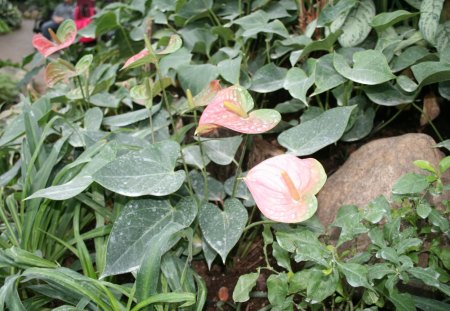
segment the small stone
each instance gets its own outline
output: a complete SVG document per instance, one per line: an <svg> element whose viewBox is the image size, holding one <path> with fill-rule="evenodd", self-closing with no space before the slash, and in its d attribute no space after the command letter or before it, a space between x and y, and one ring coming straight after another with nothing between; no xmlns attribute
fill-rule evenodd
<svg viewBox="0 0 450 311"><path fill-rule="evenodd" d="M227 301L229 298L229 289L226 287L221 287L218 292L218 297L220 301Z"/></svg>

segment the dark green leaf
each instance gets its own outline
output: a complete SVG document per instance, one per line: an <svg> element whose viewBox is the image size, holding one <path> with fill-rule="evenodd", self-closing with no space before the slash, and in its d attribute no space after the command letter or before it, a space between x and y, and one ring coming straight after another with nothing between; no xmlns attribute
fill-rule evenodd
<svg viewBox="0 0 450 311"><path fill-rule="evenodd" d="M184 198L176 206L172 206L169 201L147 199L130 201L123 209L121 213L115 222L108 241L105 271L103 271L102 277L120 274L136 270L140 266L141 262L145 255L149 244L159 239L159 235L168 223L176 223L180 225L184 228L191 224L197 214L197 206L194 199L190 198ZM163 245L166 250L169 245Z"/></svg>
<svg viewBox="0 0 450 311"><path fill-rule="evenodd" d="M371 26L377 30L378 31L382 31L399 22L403 20L408 19L412 17L417 15L419 13L411 13L405 10L395 10L397 11L389 12L384 12L377 15L372 19Z"/></svg>
<svg viewBox="0 0 450 311"><path fill-rule="evenodd" d="M213 65L209 64L204 64L200 65L186 65L180 66L177 70L181 85L185 91L189 88L193 94L198 94L202 90L213 80L217 78L219 73L217 67Z"/></svg>
<svg viewBox="0 0 450 311"><path fill-rule="evenodd" d="M259 93L267 93L275 91L282 88L284 84L287 71L285 68L279 67L272 63L269 63L256 71L253 77L252 82L250 89Z"/></svg>
<svg viewBox="0 0 450 311"><path fill-rule="evenodd" d="M339 107L330 109L311 121L303 122L301 124L281 133L278 138L279 143L286 148L292 153L298 156L302 156L311 154L337 141L343 134L346 128L351 112L356 106L351 106L349 107Z"/></svg>
<svg viewBox="0 0 450 311"><path fill-rule="evenodd" d="M342 84L347 80L336 71L333 65L333 54L328 54L323 56L317 61L315 69L315 82L316 88L314 92L311 96L319 94L336 87Z"/></svg>
<svg viewBox="0 0 450 311"><path fill-rule="evenodd" d="M287 73L286 78L284 82L284 88L290 92L291 96L302 101L306 105L308 104L308 100L306 98L306 94L311 86L313 85L314 81L314 76L308 77L305 72L301 69L296 67L292 67Z"/></svg>
<svg viewBox="0 0 450 311"><path fill-rule="evenodd" d="M412 296L414 300L416 307L417 307L424 311L446 311L450 310L450 304L445 303L441 301L433 299L417 296Z"/></svg>
<svg viewBox="0 0 450 311"><path fill-rule="evenodd" d="M228 254L238 241L245 227L247 221L248 215L247 211L238 199L229 199L225 201L223 211L214 205L209 203L203 206L199 215L199 222L203 235L211 247L220 254L224 263Z"/></svg>
<svg viewBox="0 0 450 311"><path fill-rule="evenodd" d="M356 52L353 55L353 69L349 66L344 56L334 52L333 64L338 73L351 80L362 84L371 85L379 84L386 82L395 78L390 69L385 57L381 52L374 50L364 50L366 51Z"/></svg>
<svg viewBox="0 0 450 311"><path fill-rule="evenodd" d="M370 289L372 288L367 279L368 275L368 270L366 266L354 263L337 263L339 270L345 275L346 279L350 286L355 287L364 287Z"/></svg>
<svg viewBox="0 0 450 311"><path fill-rule="evenodd" d="M398 180L394 185L392 189L392 193L398 195L413 194L417 194L422 192L430 185L426 177L426 176L413 173L407 173Z"/></svg>

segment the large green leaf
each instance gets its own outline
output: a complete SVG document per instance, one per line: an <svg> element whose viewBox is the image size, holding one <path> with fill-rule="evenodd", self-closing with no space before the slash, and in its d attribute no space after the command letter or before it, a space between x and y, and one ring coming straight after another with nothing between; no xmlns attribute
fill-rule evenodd
<svg viewBox="0 0 450 311"><path fill-rule="evenodd" d="M366 94L371 101L377 104L385 106L396 106L401 104L412 103L417 95L417 93L410 94L406 94L400 90L396 84L395 86L388 82L382 84L378 85L371 86L367 86L363 88Z"/></svg>
<svg viewBox="0 0 450 311"><path fill-rule="evenodd" d="M183 37L184 45L189 51L206 55L209 55L212 48L219 36L211 32L211 29L205 28L198 25L190 25L190 26L183 28L179 31L180 35Z"/></svg>
<svg viewBox="0 0 450 311"><path fill-rule="evenodd" d="M103 271L102 277L120 274L136 270L140 265L143 258L147 251L148 245L157 240L162 233L162 229L170 223L176 223L184 228L189 226L195 218L197 214L197 206L194 198L183 198L176 206L172 206L168 200L156 200L150 199L134 200L125 205L121 213L115 222L108 241L105 271ZM170 243L162 246L166 250L170 247Z"/></svg>
<svg viewBox="0 0 450 311"><path fill-rule="evenodd" d="M182 149L183 157L184 155L184 160L186 164L195 166L200 169L204 168L209 164L210 160L207 156L203 155L201 151L200 146L196 145L188 145L190 146L186 146Z"/></svg>
<svg viewBox="0 0 450 311"><path fill-rule="evenodd" d="M320 302L330 296L335 292L338 285L339 279L339 275L337 270L333 270L333 272L327 275L321 270L317 269L310 269L308 276L308 280L304 280L307 282L307 297L315 301Z"/></svg>
<svg viewBox="0 0 450 311"><path fill-rule="evenodd" d="M427 85L444 81L450 80L450 64L442 62L435 62L430 61L426 62L422 62L411 67L412 73L413 71L414 76L421 87Z"/></svg>
<svg viewBox="0 0 450 311"><path fill-rule="evenodd" d="M17 288L18 280L20 276L19 274L17 274L6 277L0 289L0 311L6 310L8 309L4 309L5 304L9 309L9 310L26 311L26 309L22 303L20 298L18 294Z"/></svg>
<svg viewBox="0 0 450 311"><path fill-rule="evenodd" d="M348 283L353 287L365 287L370 289L372 288L368 281L368 270L367 266L362 265L354 263L341 263L337 262L338 267L345 276Z"/></svg>
<svg viewBox="0 0 450 311"><path fill-rule="evenodd" d="M385 56L380 52L376 50L364 50L366 51L355 52L353 55L353 69L349 66L344 56L334 52L333 64L338 73L350 80L363 84L370 85L380 84L386 82L395 78L390 69Z"/></svg>
<svg viewBox="0 0 450 311"><path fill-rule="evenodd" d="M279 67L272 63L269 63L256 71L253 77L252 82L250 89L257 92L262 93L266 93L273 92L282 88L283 88L284 83L287 72L286 68Z"/></svg>
<svg viewBox="0 0 450 311"><path fill-rule="evenodd" d="M437 43L435 39L441 13L445 0L423 0L420 9L421 13L419 21L419 28L425 40L433 44Z"/></svg>
<svg viewBox="0 0 450 311"><path fill-rule="evenodd" d="M308 105L308 101L306 98L306 94L308 90L314 83L314 76L308 77L306 73L300 68L295 67L290 69L287 73L286 78L284 82L284 88L289 91L292 97L296 98L302 101L306 105Z"/></svg>
<svg viewBox="0 0 450 311"><path fill-rule="evenodd" d="M393 72L397 72L407 68L426 57L430 56L428 49L422 46L412 46L403 51L402 53L394 58L391 63L391 68Z"/></svg>
<svg viewBox="0 0 450 311"><path fill-rule="evenodd" d="M221 76L228 82L232 84L239 84L240 72L242 58L243 57L239 56L234 59L227 59L222 61L218 63L218 69Z"/></svg>
<svg viewBox="0 0 450 311"><path fill-rule="evenodd" d="M203 145L205 151L208 157L214 162L220 165L226 165L230 164L233 160L235 156L237 150L242 141L242 136L233 136L235 137L219 138L214 139L204 138L199 138Z"/></svg>
<svg viewBox="0 0 450 311"><path fill-rule="evenodd" d="M216 79L219 73L217 67L213 65L209 64L204 64L200 65L184 65L179 67L177 71L180 82L184 90L190 89L193 95L200 93L212 80Z"/></svg>
<svg viewBox="0 0 450 311"><path fill-rule="evenodd" d="M409 173L402 176L394 185L392 189L392 193L401 195L408 194L415 194L420 193L426 189L430 185L426 177L426 176L414 173Z"/></svg>
<svg viewBox="0 0 450 311"><path fill-rule="evenodd" d="M248 216L247 211L240 201L236 199L229 199L225 201L223 211L216 206L210 203L206 204L201 208L199 216L199 223L204 237L212 248L219 253L224 263L228 254L239 240L247 222Z"/></svg>
<svg viewBox="0 0 450 311"><path fill-rule="evenodd" d="M336 71L333 65L333 54L328 54L323 56L317 61L315 69L315 81L316 89L312 95L316 95L336 87L347 81L345 78Z"/></svg>
<svg viewBox="0 0 450 311"><path fill-rule="evenodd" d="M342 33L342 32L343 31L339 30L337 31L332 33L328 35L325 39L314 41L313 41L307 45L305 47L298 56L297 60L301 59L306 56L310 53L316 51L329 51L333 48L334 44L338 38Z"/></svg>
<svg viewBox="0 0 450 311"><path fill-rule="evenodd" d="M93 175L94 180L106 188L110 190L126 196L133 196L152 195L161 196L170 194L178 190L184 181L185 177L185 172L181 170L174 171L175 165L180 152L180 147L176 142L170 141L162 141L138 151L131 151L119 157L102 168Z"/></svg>
<svg viewBox="0 0 450 311"><path fill-rule="evenodd" d="M317 27L322 27L330 24L340 16L344 14L348 14L353 7L357 4L357 0L342 0L333 5L332 2L328 2L324 9L320 13L317 23Z"/></svg>
<svg viewBox="0 0 450 311"><path fill-rule="evenodd" d="M108 11L96 18L92 24L95 25L95 37L99 38L101 35L107 32L115 29L119 27L116 14L112 11Z"/></svg>
<svg viewBox="0 0 450 311"><path fill-rule="evenodd" d="M371 28L369 24L375 15L375 6L372 0L361 0L350 12L341 28L343 31L342 35L338 39L340 44L344 47L349 47L356 46L364 41L370 32Z"/></svg>
<svg viewBox="0 0 450 311"><path fill-rule="evenodd" d="M397 11L389 12L384 12L377 15L372 19L371 26L380 32L401 21L412 17L417 15L417 13L412 13L405 10L395 10Z"/></svg>
<svg viewBox="0 0 450 311"><path fill-rule="evenodd" d="M339 107L333 108L323 113L317 117L309 121L304 122L297 126L283 132L278 137L278 142L290 152L298 156L303 156L311 154L339 140L344 133L352 111L356 106L351 106L349 107Z"/></svg>
<svg viewBox="0 0 450 311"><path fill-rule="evenodd" d="M437 50L441 53L445 50L445 48L449 46L450 42L450 21L446 21L445 23L441 24L439 24L437 29L436 36L436 46Z"/></svg>
<svg viewBox="0 0 450 311"><path fill-rule="evenodd" d="M93 181L92 175L104 166L112 161L116 158L117 146L115 143L110 143L102 148L100 152L92 158L85 159L84 161L89 161L88 163L81 171L78 175L68 182L60 185L53 186L43 189L37 191L27 198L28 199L43 197L55 200L66 200L79 194L85 190Z"/></svg>

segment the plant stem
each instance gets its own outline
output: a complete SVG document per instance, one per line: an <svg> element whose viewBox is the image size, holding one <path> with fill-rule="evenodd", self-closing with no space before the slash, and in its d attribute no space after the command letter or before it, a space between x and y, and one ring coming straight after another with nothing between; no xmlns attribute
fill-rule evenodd
<svg viewBox="0 0 450 311"><path fill-rule="evenodd" d="M260 225L269 224L274 224L278 223L277 221L267 220L263 220L261 221L255 222L247 226L243 229L243 233L244 232L252 228Z"/></svg>
<svg viewBox="0 0 450 311"><path fill-rule="evenodd" d="M239 161L236 172L235 177L234 183L231 197L234 198L238 184L239 180L239 175L241 174L242 170L242 165L246 150L248 141L248 135L246 135L244 139L244 141Z"/></svg>

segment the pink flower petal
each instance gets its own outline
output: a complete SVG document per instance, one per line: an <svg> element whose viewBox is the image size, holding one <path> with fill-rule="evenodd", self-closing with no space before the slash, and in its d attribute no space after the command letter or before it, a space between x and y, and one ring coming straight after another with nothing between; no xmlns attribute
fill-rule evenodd
<svg viewBox="0 0 450 311"><path fill-rule="evenodd" d="M240 116L236 113L231 111L224 106L225 101L235 106L244 111L249 112L244 108L249 105L242 102L244 99L240 98L240 93L243 90L238 90L239 86L233 86L219 91L212 101L208 105L205 109L199 121L199 129L206 128L206 125L213 125L225 127L241 133L254 134L263 133L271 129L277 125L281 118L276 110L264 109L256 110L249 113L247 117ZM197 133L201 134L206 132L197 130ZM250 107L254 107L252 103Z"/></svg>
<svg viewBox="0 0 450 311"><path fill-rule="evenodd" d="M145 48L140 52L129 58L126 62L122 68L123 69L127 68L129 66L140 59L141 59L146 56L149 55L149 51Z"/></svg>
<svg viewBox="0 0 450 311"><path fill-rule="evenodd" d="M35 34L32 39L32 45L42 54L47 57L54 53L71 45L75 40L77 33L76 27L73 21L68 20L59 26L65 28L58 32L57 36L60 41L60 43L50 41L41 34Z"/></svg>
<svg viewBox="0 0 450 311"><path fill-rule="evenodd" d="M262 162L250 170L244 180L254 199L258 207L267 218L277 221L287 223L294 223L306 220L314 214L317 208L317 201L314 195L318 192L323 185L326 179L326 175L320 163L314 159L300 159L292 155L285 154L270 158ZM298 192L300 199L294 199L287 183L283 178L283 174L287 174L295 187L294 191Z"/></svg>

